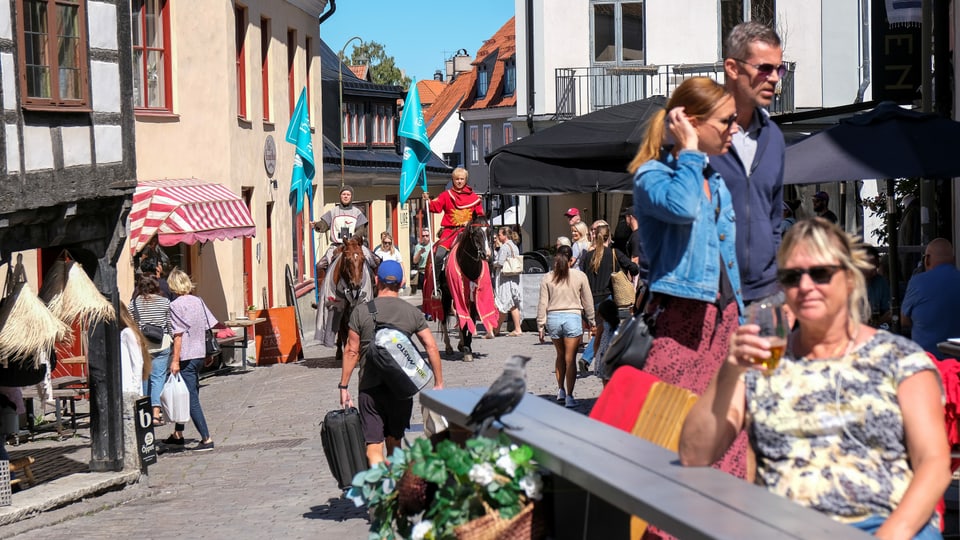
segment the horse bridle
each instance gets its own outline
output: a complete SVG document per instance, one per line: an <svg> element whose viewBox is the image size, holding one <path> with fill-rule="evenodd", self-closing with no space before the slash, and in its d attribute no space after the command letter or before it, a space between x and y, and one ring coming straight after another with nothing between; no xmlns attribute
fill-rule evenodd
<svg viewBox="0 0 960 540"><path fill-rule="evenodd" d="M342 292L344 297L350 305L355 305L359 303L365 298L366 294L363 290L363 286L362 267L361 268L361 276L356 285L352 284L349 279L345 279L344 272L340 272L340 285L342 284L343 288L338 287L338 291ZM362 253L352 253L348 254L341 250L341 264L347 263L342 257L358 257L362 258ZM360 264L366 264L362 260Z"/></svg>

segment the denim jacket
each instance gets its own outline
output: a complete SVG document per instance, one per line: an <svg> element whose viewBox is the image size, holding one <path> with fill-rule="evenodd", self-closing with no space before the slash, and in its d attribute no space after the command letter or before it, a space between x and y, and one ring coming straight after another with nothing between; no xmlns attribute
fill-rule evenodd
<svg viewBox="0 0 960 540"><path fill-rule="evenodd" d="M707 156L699 151L681 150L676 159L669 153L661 160L648 161L639 168L634 179L634 202L645 252L650 260L649 278L651 291L668 295L712 303L716 303L719 290L720 263L727 265L726 272L735 293L740 312L743 313L743 303L736 254L736 221L731 196L722 178L710 168ZM705 171L713 200L706 198L703 187Z"/></svg>

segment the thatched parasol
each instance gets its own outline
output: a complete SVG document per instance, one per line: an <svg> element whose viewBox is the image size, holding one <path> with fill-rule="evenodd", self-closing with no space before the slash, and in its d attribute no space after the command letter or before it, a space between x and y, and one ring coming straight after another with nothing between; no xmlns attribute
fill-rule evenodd
<svg viewBox="0 0 960 540"><path fill-rule="evenodd" d="M57 260L44 277L44 281L39 297L45 301L50 312L60 320L69 325L79 323L81 327L88 328L99 322L114 320L116 316L112 305L106 297L99 291L78 262Z"/></svg>
<svg viewBox="0 0 960 540"><path fill-rule="evenodd" d="M57 345L70 337L72 331L66 324L54 316L26 283L8 285L11 293L0 302L0 365L6 367L10 362L17 363L33 362L33 368L39 368L41 361L46 358L45 354L52 350Z"/></svg>

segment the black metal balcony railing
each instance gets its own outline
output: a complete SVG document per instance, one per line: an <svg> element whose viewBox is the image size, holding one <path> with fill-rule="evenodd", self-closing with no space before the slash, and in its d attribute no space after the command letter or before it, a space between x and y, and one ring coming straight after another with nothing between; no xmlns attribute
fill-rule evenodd
<svg viewBox="0 0 960 540"><path fill-rule="evenodd" d="M556 94L556 120L568 119L601 109L661 94L669 98L673 90L686 78L705 75L723 83L724 74L722 62L702 64L651 65L608 67L601 66L582 68L559 68L555 70ZM787 72L778 85L777 92L769 110L772 115L794 112L794 82L795 62L787 62Z"/></svg>

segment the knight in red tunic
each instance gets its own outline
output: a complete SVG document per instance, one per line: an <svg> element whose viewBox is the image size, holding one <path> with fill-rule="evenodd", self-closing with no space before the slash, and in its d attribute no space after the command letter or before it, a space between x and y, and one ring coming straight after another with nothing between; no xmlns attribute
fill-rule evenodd
<svg viewBox="0 0 960 540"><path fill-rule="evenodd" d="M435 259L439 268L443 268L442 263L458 235L474 216L484 216L481 198L467 185L468 173L464 168L459 167L453 170L452 177L453 187L443 192L435 199L431 200L427 192L423 192L423 200L428 204L430 212L437 213L443 213L439 238L436 244Z"/></svg>

